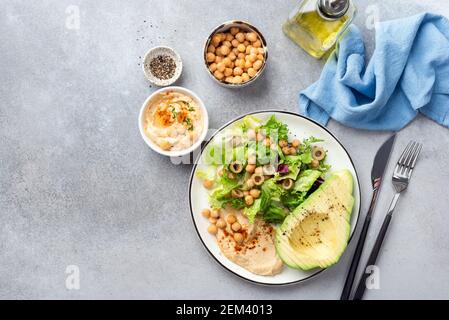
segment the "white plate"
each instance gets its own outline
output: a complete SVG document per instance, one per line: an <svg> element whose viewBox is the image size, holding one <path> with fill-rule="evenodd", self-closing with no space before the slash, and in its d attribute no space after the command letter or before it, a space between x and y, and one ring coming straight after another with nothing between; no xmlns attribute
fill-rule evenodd
<svg viewBox="0 0 449 320"><path fill-rule="evenodd" d="M318 269L307 271L292 269L286 266L280 274L273 276L264 276L256 275L239 266L226 258L221 252L216 242L215 236L208 234L207 229L209 222L201 214L201 209L209 207L208 202L207 190L202 186L202 182L196 175L196 171L207 167L202 160L203 152L194 165L190 179L189 194L190 208L194 224L200 239L208 251L215 259L220 264L229 271L242 278L258 284L271 285L283 285L297 283L310 278L320 273L324 269ZM354 232L359 216L360 206L360 188L357 173L352 161L349 155L337 138L324 127L307 118L294 113L279 111L259 111L251 114L263 120L267 120L273 113L279 120L288 125L290 133L301 139L312 136L326 140L320 144L328 151L326 159L327 163L331 165L331 171L336 171L342 169L349 169L353 175L354 181L354 194L355 201L353 211L351 217L351 239ZM240 119L247 115L242 116L233 120L219 129L204 146L203 150L217 134Z"/></svg>

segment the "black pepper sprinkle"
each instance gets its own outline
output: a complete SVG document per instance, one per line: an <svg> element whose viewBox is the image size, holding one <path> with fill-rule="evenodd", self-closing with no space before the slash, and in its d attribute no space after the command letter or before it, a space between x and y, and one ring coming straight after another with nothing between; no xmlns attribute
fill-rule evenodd
<svg viewBox="0 0 449 320"><path fill-rule="evenodd" d="M158 55L150 61L149 65L149 69L152 74L156 77L162 80L167 80L173 77L176 69L176 64L174 60L170 57L166 55Z"/></svg>

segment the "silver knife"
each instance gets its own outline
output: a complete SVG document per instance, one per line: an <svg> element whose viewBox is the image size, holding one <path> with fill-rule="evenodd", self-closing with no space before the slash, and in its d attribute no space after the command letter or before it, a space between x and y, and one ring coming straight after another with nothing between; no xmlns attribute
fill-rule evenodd
<svg viewBox="0 0 449 320"><path fill-rule="evenodd" d="M365 241L375 206L382 181L385 169L387 165L396 136L394 133L389 139L385 141L376 154L371 172L371 178L373 190L372 197L369 209L364 221L363 226L356 248L351 264L346 280L340 299L343 300L348 300L350 296L352 287L357 270L358 265L362 254Z"/></svg>

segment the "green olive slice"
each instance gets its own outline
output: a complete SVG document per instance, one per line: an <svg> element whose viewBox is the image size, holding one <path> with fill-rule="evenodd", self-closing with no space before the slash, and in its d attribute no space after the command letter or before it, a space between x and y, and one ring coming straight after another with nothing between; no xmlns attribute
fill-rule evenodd
<svg viewBox="0 0 449 320"><path fill-rule="evenodd" d="M326 155L326 154L325 150L321 147L314 147L312 150L312 155L313 159L318 160L318 161L323 160Z"/></svg>
<svg viewBox="0 0 449 320"><path fill-rule="evenodd" d="M230 171L237 174L241 172L242 172L243 168L243 164L239 161L233 161L229 166Z"/></svg>

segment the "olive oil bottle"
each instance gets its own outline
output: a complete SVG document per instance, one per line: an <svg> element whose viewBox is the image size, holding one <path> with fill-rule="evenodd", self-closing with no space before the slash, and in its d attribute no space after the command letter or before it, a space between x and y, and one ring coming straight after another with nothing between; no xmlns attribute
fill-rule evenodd
<svg viewBox="0 0 449 320"><path fill-rule="evenodd" d="M313 57L320 58L333 46L352 21L356 11L355 7L351 0L302 0L295 10L291 14L283 26L283 30L286 35Z"/></svg>

